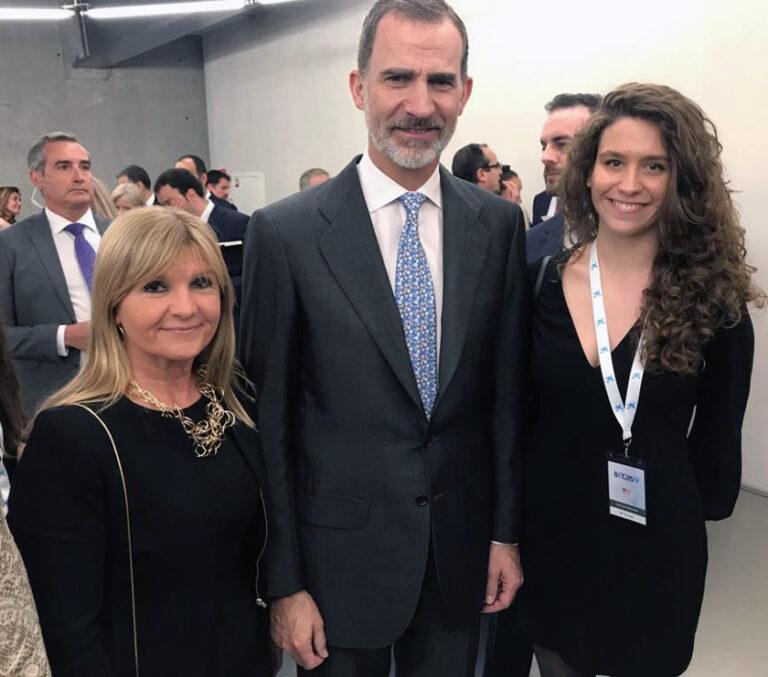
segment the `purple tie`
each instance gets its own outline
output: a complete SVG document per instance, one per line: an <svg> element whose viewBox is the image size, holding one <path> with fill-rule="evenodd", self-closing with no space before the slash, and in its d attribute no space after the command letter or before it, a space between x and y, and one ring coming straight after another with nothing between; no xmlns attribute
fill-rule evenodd
<svg viewBox="0 0 768 677"><path fill-rule="evenodd" d="M79 223L72 223L64 229L74 235L75 241L75 253L80 268L89 290L91 292L94 264L96 255L95 251L84 235L84 225Z"/></svg>

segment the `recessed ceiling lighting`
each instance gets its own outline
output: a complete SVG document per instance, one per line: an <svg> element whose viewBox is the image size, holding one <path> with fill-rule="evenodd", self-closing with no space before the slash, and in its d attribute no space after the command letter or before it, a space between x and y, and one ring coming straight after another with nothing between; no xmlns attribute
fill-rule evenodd
<svg viewBox="0 0 768 677"><path fill-rule="evenodd" d="M17 8L14 8L0 7L0 20L57 20L66 19L72 17L72 12L66 9Z"/></svg>

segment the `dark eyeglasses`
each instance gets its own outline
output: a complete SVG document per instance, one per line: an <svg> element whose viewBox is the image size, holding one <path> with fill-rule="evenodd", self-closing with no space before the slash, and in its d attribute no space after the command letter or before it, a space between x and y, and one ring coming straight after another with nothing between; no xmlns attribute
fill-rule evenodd
<svg viewBox="0 0 768 677"><path fill-rule="evenodd" d="M502 166L500 162L497 162L493 164L486 164L484 168L484 169L489 170L497 169L501 169Z"/></svg>

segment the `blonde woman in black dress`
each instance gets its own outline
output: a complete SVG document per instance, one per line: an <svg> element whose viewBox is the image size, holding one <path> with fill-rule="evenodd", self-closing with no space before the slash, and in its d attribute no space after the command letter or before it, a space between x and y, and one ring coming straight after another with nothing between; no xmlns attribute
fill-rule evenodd
<svg viewBox="0 0 768 677"><path fill-rule="evenodd" d="M41 405L13 478L8 519L28 569L52 668L57 677L157 675L267 677L271 669L266 620L259 595L259 562L265 539L264 513L260 495L259 439L235 370L232 285L212 231L205 223L177 209L140 208L115 220L101 240L93 279L92 334L82 369L72 382Z"/></svg>
<svg viewBox="0 0 768 677"><path fill-rule="evenodd" d="M698 106L678 92L664 86L629 84L612 91L573 143L562 187L567 229L574 247L545 266L533 313L532 368L537 408L526 459L523 558L526 579L521 600L524 625L533 641L543 677L574 677L599 674L620 677L668 677L681 674L690 663L704 588L707 558L705 520L729 517L740 489L741 427L749 391L754 341L747 303L765 304L765 297L751 282L752 269L745 262L744 235L724 179L716 131Z"/></svg>

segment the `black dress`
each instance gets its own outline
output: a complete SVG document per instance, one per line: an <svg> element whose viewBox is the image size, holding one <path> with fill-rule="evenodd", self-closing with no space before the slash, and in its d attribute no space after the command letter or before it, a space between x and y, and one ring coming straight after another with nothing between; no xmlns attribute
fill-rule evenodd
<svg viewBox="0 0 768 677"><path fill-rule="evenodd" d="M647 527L609 515L606 451L622 451L621 430L613 414L602 381L600 368L588 364L567 307L557 266L563 258L551 260L535 305L532 321L532 375L536 411L525 459L524 537L521 545L525 583L521 592L523 623L533 642L558 653L568 663L590 673L626 677L667 677L681 674L690 662L704 589L707 558L705 519L721 519L731 514L741 484L741 428L748 395L754 345L753 330L748 315L735 327L718 331L705 350L706 364L697 377L645 372L634 425L631 453L646 461ZM613 351L614 368L622 397L626 390L637 337L632 331ZM698 407L691 433L687 436L694 406Z"/></svg>
<svg viewBox="0 0 768 677"><path fill-rule="evenodd" d="M147 676L263 677L271 674L266 617L257 602L257 568L266 530L258 485L258 433L238 423L231 429L215 457L198 458L179 421L122 399L101 413L115 440L123 465L130 510L136 600L137 634L140 674ZM39 415L15 474L11 495L9 521L28 570L54 675L125 676L135 675L125 508L119 471L105 432L91 414L76 406L48 410ZM205 399L185 411L194 420L203 419Z"/></svg>

